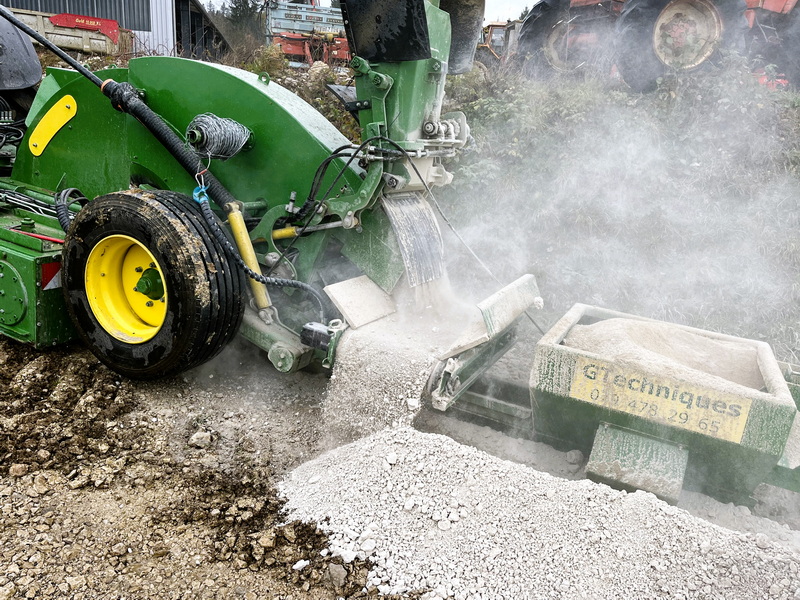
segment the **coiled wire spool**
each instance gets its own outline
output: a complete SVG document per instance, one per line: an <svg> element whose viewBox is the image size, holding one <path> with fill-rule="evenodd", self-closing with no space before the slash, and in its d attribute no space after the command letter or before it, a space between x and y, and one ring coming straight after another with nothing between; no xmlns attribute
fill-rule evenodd
<svg viewBox="0 0 800 600"><path fill-rule="evenodd" d="M251 138L252 133L248 128L234 120L220 117L210 113L205 113L194 118L187 128L185 137L188 145L200 156L217 159L226 160L236 155L246 147Z"/></svg>

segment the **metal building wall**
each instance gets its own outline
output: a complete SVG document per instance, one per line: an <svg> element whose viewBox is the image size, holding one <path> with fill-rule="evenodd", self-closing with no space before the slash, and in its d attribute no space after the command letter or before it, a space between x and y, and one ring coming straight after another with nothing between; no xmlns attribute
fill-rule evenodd
<svg viewBox="0 0 800 600"><path fill-rule="evenodd" d="M171 5L171 0L6 0L2 3L7 7L39 11L49 13L70 13L117 20L122 27L138 31L150 31L152 26L152 5L158 4Z"/></svg>
<svg viewBox="0 0 800 600"><path fill-rule="evenodd" d="M228 51L229 47L227 42L212 22L199 0L151 0L151 31L135 31L137 51L148 54L179 56L204 60L217 60Z"/></svg>
<svg viewBox="0 0 800 600"><path fill-rule="evenodd" d="M176 54L186 58L215 61L220 59L229 49L229 45L220 32L214 25L201 3L197 0L174 0L175 8L176 32Z"/></svg>
<svg viewBox="0 0 800 600"><path fill-rule="evenodd" d="M149 0L149 18L150 26L142 29L134 29L136 48L137 52L148 54L169 55L176 55L176 48L177 44L176 35L175 8L175 0Z"/></svg>
<svg viewBox="0 0 800 600"><path fill-rule="evenodd" d="M134 31L134 53L181 56L206 60L216 60L228 50L228 44L213 24L199 0L1 0L7 7L51 13L70 13L118 20L121 26Z"/></svg>

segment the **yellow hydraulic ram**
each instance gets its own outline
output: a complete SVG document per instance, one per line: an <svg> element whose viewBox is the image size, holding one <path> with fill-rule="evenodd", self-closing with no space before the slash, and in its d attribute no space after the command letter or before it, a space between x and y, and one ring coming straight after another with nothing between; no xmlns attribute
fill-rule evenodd
<svg viewBox="0 0 800 600"><path fill-rule="evenodd" d="M339 221L335 222L325 223L317 225L305 226L301 227L289 226L274 230L271 235L273 240L283 240L296 238L303 234L330 229L342 228L345 222ZM356 217L349 217L350 220L348 226L352 228L356 227L361 223Z"/></svg>
<svg viewBox="0 0 800 600"><path fill-rule="evenodd" d="M244 262L249 268L257 273L261 272L252 243L246 228L244 218L238 205L234 203L229 203L224 207L228 213L228 221L239 252ZM272 305L265 285L251 278L250 283L256 306L259 310L268 308Z"/></svg>

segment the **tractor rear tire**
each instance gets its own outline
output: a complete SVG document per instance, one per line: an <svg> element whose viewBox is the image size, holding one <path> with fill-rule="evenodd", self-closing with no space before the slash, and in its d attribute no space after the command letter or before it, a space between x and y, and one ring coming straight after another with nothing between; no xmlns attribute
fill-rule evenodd
<svg viewBox="0 0 800 600"><path fill-rule="evenodd" d="M544 0L531 9L520 28L517 51L517 59L521 64L521 70L528 77L546 78L561 70L559 58L553 55L554 49L551 41L553 36L557 35L558 29L569 17L569 0Z"/></svg>
<svg viewBox="0 0 800 600"><path fill-rule="evenodd" d="M717 60L721 45L739 51L744 51L744 35L747 27L744 13L746 6L743 0L630 0L625 5L616 25L617 67L624 81L636 92L647 92L656 89L659 78L671 71L690 71ZM669 28L678 33L670 36ZM691 10L689 14L680 11ZM691 34L698 34L696 39Z"/></svg>
<svg viewBox="0 0 800 600"><path fill-rule="evenodd" d="M789 14L784 17L785 21L780 33L781 41L781 45L778 68L786 77L791 87L795 90L800 90L800 52L797 51L800 49L800 6L796 6Z"/></svg>
<svg viewBox="0 0 800 600"><path fill-rule="evenodd" d="M243 273L226 256L194 200L184 195L167 191L137 190L109 194L91 201L77 214L67 234L62 255L63 290L71 319L81 337L95 355L112 370L135 379L152 379L176 374L199 365L216 355L236 335L243 316L247 285Z"/></svg>

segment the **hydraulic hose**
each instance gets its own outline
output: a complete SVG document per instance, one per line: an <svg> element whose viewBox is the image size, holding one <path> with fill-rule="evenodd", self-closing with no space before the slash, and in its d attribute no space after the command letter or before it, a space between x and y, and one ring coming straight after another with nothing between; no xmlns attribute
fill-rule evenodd
<svg viewBox="0 0 800 600"><path fill-rule="evenodd" d="M333 318L327 313L325 300L319 291L312 286L300 281L289 279L269 277L256 272L249 268L217 223L216 216L210 207L209 202L205 200L199 203L202 213L217 240L245 273L252 279L265 285L280 287L289 287L302 290L313 297L319 305L321 323L328 324Z"/></svg>
<svg viewBox="0 0 800 600"><path fill-rule="evenodd" d="M62 229L66 232L71 224L71 218L69 208L71 203L70 200L76 200L83 206L86 204L87 200L77 188L69 188L55 194L55 209L57 218Z"/></svg>

